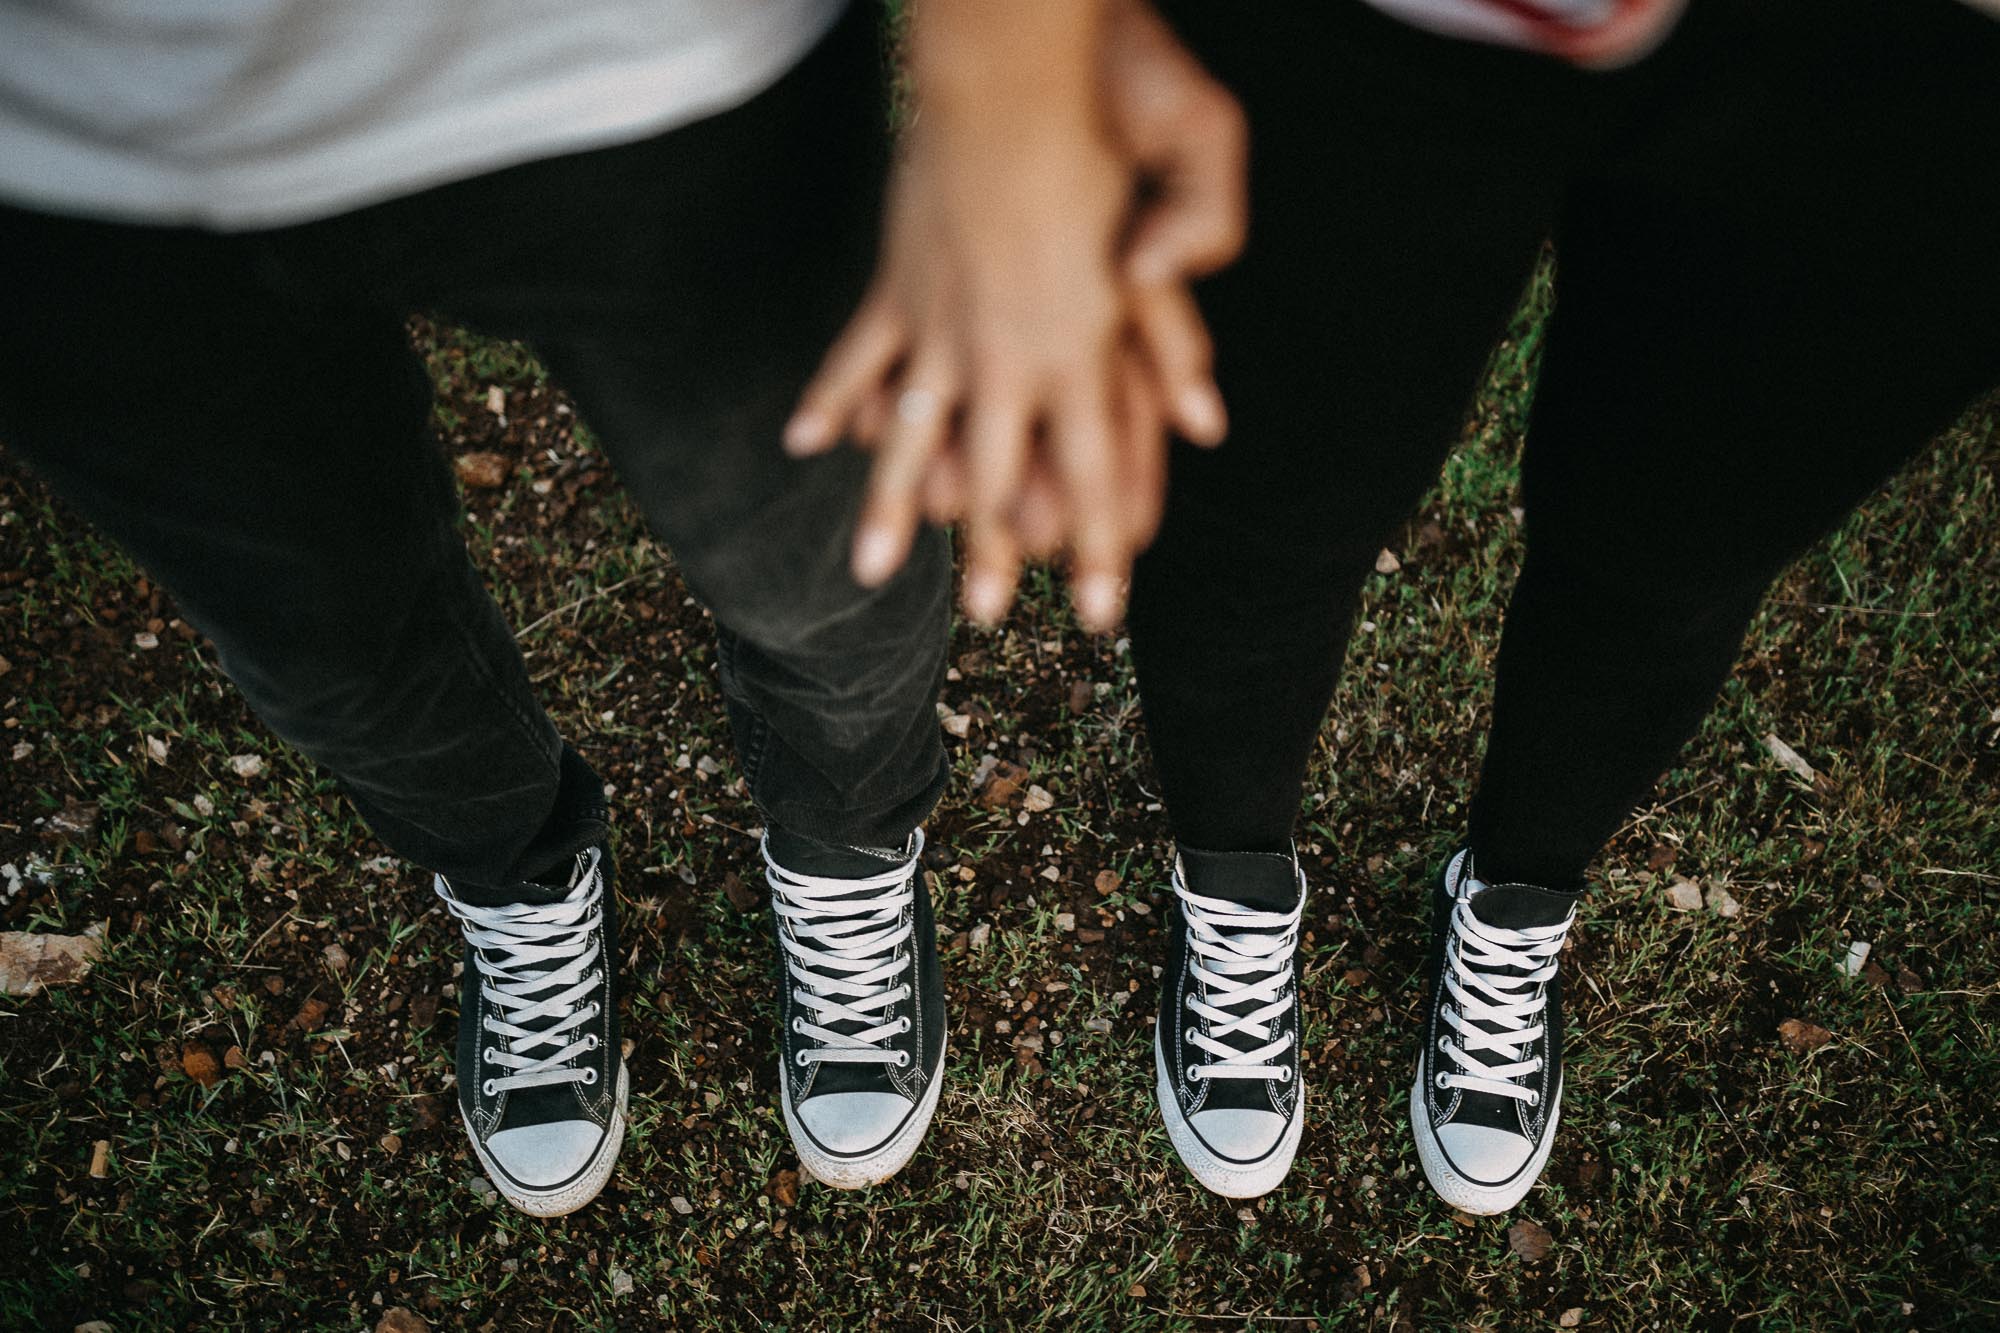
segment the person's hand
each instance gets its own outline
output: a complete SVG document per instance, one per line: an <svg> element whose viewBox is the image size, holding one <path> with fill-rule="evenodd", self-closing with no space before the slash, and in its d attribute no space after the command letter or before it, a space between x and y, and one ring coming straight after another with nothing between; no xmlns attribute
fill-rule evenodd
<svg viewBox="0 0 2000 1333"><path fill-rule="evenodd" d="M1135 290L1135 316L1174 411L1173 422L1195 443L1217 443L1226 429L1209 371L1207 342L1185 343L1188 333L1206 334L1198 315L1175 316L1188 299L1187 282L1222 269L1239 255L1247 235L1248 124L1237 100L1201 66L1146 0L1113 0L1102 59L1103 100L1111 130L1138 173L1140 193L1123 250L1123 271Z"/></svg>
<svg viewBox="0 0 2000 1333"><path fill-rule="evenodd" d="M1164 488L1162 412L1188 437L1213 443L1223 432L1222 404L1207 373L1207 335L1176 271L1200 271L1228 259L1242 238L1241 121L1234 105L1136 0L1115 0L1111 27L1091 38L1086 83L987 83L977 98L949 95L922 103L892 188L883 261L870 294L807 391L787 434L787 448L804 455L831 447L843 433L879 449L857 535L854 571L864 583L887 579L905 558L919 513L966 520L968 610L989 621L1005 610L1022 557L1070 546L1076 602L1085 624L1102 628L1116 619L1129 560L1152 536ZM990 7L985 23L1062 14L1073 23L1083 7ZM945 0L934 0L923 13L949 14ZM1149 189L1137 195L1142 160Z"/></svg>
<svg viewBox="0 0 2000 1333"><path fill-rule="evenodd" d="M1115 616L1126 543L1108 518L1114 419L1110 367L1123 319L1112 255L1126 209L1130 177L1088 114L1045 122L1023 134L994 116L965 120L925 107L906 137L890 193L883 261L873 287L805 394L786 441L798 453L833 444L867 400L889 403L856 536L853 572L862 583L879 583L902 565L921 513L921 490L930 462L955 431L965 439L966 606L977 618L996 619L1010 597L1021 557L1006 512L1023 484L1032 438L1041 435L1075 515L1075 593L1080 613L1098 623Z"/></svg>
<svg viewBox="0 0 2000 1333"><path fill-rule="evenodd" d="M1202 446L1218 445L1226 432L1226 411L1211 375L1211 346L1185 284L1229 264L1241 251L1247 228L1247 122L1235 98L1205 71L1146 0L1113 0L1100 61L1100 87L1108 129L1138 178L1133 213L1128 219L1121 263L1130 329L1118 364L1125 425L1118 450L1120 511L1135 553L1153 537L1164 501L1165 463L1157 448L1163 412L1182 436ZM1068 522L1064 492L1048 463L1034 456L1011 515L1019 547L1031 559L1052 555L1061 547ZM964 513L967 471L962 440L953 438L932 459L922 489L925 514L935 524L949 523ZM891 409L883 394L857 411L850 434L865 445L875 441Z"/></svg>

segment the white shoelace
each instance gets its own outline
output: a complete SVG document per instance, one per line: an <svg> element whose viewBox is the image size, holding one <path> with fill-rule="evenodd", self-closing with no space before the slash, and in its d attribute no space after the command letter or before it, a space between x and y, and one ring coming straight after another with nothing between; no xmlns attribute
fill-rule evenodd
<svg viewBox="0 0 2000 1333"><path fill-rule="evenodd" d="M441 876L434 886L460 924L472 949L484 999L502 1014L487 1014L484 1029L503 1038L504 1045L484 1048L486 1063L515 1072L485 1081L482 1091L489 1097L510 1090L573 1082L595 1083L596 1069L571 1067L574 1057L598 1047L595 1033L576 1038L573 1030L601 1012L599 1002L585 999L602 984L604 972L596 967L601 947L592 937L601 925L604 889L597 848L590 849L575 885L562 900L545 904L514 903L488 908L455 899Z"/></svg>
<svg viewBox="0 0 2000 1333"><path fill-rule="evenodd" d="M1543 1036L1546 993L1540 988L1555 975L1568 924L1513 929L1491 925L1474 916L1469 900L1461 899L1455 905L1447 949L1445 982L1453 1002L1445 1007L1443 1016L1459 1037L1456 1045L1448 1038L1440 1038L1441 1049L1459 1068L1436 1076L1439 1087L1489 1093L1538 1105L1540 1092L1512 1081L1541 1071L1543 1058L1526 1054L1526 1047ZM1489 1062L1486 1051L1498 1058Z"/></svg>
<svg viewBox="0 0 2000 1333"><path fill-rule="evenodd" d="M880 1044L909 1028L909 1017L884 1022L883 1012L914 993L907 976L914 954L908 947L913 927L904 915L915 899L913 880L925 840L919 829L910 859L873 876L838 878L798 874L773 861L766 837L763 852L795 1003L812 1017L794 1016L793 1031L819 1044L795 1053L801 1066L817 1062L908 1064L909 1056Z"/></svg>
<svg viewBox="0 0 2000 1333"><path fill-rule="evenodd" d="M1191 974L1204 990L1187 994L1186 1007L1209 1022L1208 1032L1192 1026L1186 1030L1186 1040L1218 1059L1189 1067L1191 1079L1256 1079L1289 1081L1292 1068L1271 1063L1293 1046L1296 1033L1278 1034L1277 1026L1292 1004L1282 993L1294 977L1293 964L1304 900L1287 912L1260 911L1226 900L1202 896L1189 891L1178 863L1172 881L1187 925ZM1265 1044L1245 1051L1218 1039L1237 1035Z"/></svg>

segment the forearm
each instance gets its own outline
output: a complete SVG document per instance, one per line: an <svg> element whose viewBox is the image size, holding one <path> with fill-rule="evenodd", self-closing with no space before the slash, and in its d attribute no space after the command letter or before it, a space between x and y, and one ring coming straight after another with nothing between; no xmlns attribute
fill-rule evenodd
<svg viewBox="0 0 2000 1333"><path fill-rule="evenodd" d="M1071 126L1096 115L1098 67L1109 0L914 0L908 62L921 116L1012 135L1031 134L1038 125Z"/></svg>

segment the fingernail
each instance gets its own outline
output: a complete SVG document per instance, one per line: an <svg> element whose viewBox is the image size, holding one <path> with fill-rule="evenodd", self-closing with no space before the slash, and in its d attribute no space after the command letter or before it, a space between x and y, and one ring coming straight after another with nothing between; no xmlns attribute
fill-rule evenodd
<svg viewBox="0 0 2000 1333"><path fill-rule="evenodd" d="M972 574L967 577L964 592L964 603L967 611L978 622L989 625L998 621L1006 610L1011 589L1007 581L994 574Z"/></svg>
<svg viewBox="0 0 2000 1333"><path fill-rule="evenodd" d="M1105 630L1115 625L1120 612L1122 599L1119 579L1107 575L1097 574L1084 577L1075 586L1073 594L1076 607L1081 618L1091 630Z"/></svg>
<svg viewBox="0 0 2000 1333"><path fill-rule="evenodd" d="M785 427L782 438L783 446L788 453L796 455L810 450L823 443L825 432L824 421L815 415L802 413L792 418Z"/></svg>
<svg viewBox="0 0 2000 1333"><path fill-rule="evenodd" d="M1193 439L1203 443L1219 441L1227 430L1226 411L1219 392L1212 383L1187 387L1180 395L1178 401L1179 414L1183 425Z"/></svg>
<svg viewBox="0 0 2000 1333"><path fill-rule="evenodd" d="M851 567L856 581L865 586L874 586L886 581L894 571L898 561L899 545L894 534L885 528L870 527L857 534Z"/></svg>

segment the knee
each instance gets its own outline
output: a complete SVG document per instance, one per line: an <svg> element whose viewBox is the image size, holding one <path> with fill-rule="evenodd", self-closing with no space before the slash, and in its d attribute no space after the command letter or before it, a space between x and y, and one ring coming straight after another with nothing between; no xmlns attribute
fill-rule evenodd
<svg viewBox="0 0 2000 1333"><path fill-rule="evenodd" d="M799 540L781 530L746 530L680 560L687 586L707 605L724 630L778 657L868 654L934 630L941 642L949 614L950 560L948 538L934 529L921 530L904 567L884 585L870 589L857 584L849 571L849 533L845 530L826 538Z"/></svg>

